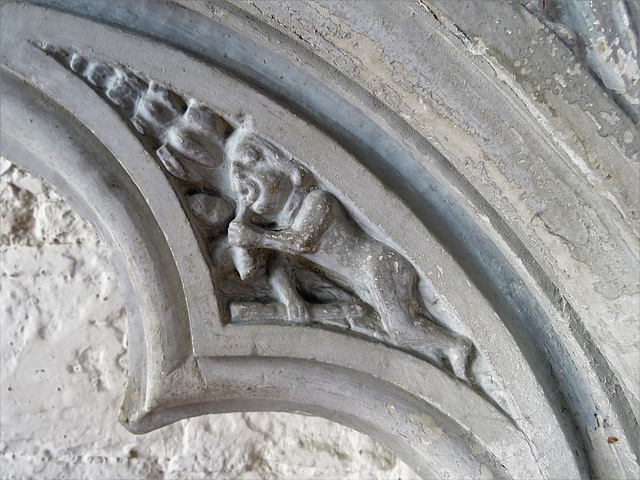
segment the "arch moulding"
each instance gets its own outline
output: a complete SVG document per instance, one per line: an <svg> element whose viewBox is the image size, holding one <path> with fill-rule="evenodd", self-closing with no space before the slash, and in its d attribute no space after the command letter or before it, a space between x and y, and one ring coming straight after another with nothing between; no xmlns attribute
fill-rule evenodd
<svg viewBox="0 0 640 480"><path fill-rule="evenodd" d="M47 179L93 223L112 248L130 320L130 377L120 414L121 423L134 433L144 433L190 416L233 411L285 411L319 415L373 435L426 478L541 478L638 477L638 387L631 368L593 334L593 320L612 291L585 299L557 267L558 238L574 243L578 224L590 231L590 221L609 231L609 250L592 252L591 265L622 265L607 284L632 298L638 288L627 272L638 266L637 200L632 177L637 175L637 125L584 68L576 76L596 86L584 102L614 114L614 134L600 137L588 108L576 112L562 96L547 101L519 89L482 45L446 18L448 13L462 24L474 14L445 3L388 2L336 3L89 1L4 2L2 6L2 155ZM546 27L527 7L504 5L505 20L535 33ZM582 159L596 153L609 162L605 167L630 173L618 182L605 183L606 174ZM574 58L560 38L551 35L550 46ZM553 76L560 64L540 63L541 75ZM389 25L402 25L400 34L385 32ZM550 121L545 107L557 112Z"/></svg>

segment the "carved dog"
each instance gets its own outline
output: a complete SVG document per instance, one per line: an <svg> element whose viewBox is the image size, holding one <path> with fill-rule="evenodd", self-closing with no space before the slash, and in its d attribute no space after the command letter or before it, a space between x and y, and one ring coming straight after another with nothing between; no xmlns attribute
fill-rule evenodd
<svg viewBox="0 0 640 480"><path fill-rule="evenodd" d="M474 347L469 340L431 321L416 311L414 293L419 277L410 262L388 246L366 234L334 196L314 186L311 174L270 143L241 127L229 138L226 148L234 190L243 206L242 212L229 226L229 240L232 245L244 248L260 248L278 251L305 258L318 266L327 277L351 291L375 308L381 319L387 341L397 346L415 351L443 366L450 368L456 376L467 380Z"/></svg>

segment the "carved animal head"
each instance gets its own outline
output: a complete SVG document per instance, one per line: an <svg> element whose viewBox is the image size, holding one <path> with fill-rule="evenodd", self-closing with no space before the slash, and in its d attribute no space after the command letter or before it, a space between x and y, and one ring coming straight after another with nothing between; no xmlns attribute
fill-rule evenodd
<svg viewBox="0 0 640 480"><path fill-rule="evenodd" d="M230 182L241 209L248 208L261 215L268 215L280 212L293 193L310 187L312 183L312 176L305 168L272 144L243 127L233 133L227 142L226 149L226 154L230 167Z"/></svg>

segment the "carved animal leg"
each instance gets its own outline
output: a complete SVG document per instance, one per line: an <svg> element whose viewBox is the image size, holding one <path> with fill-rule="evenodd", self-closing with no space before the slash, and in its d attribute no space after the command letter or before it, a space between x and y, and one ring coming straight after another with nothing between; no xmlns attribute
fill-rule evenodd
<svg viewBox="0 0 640 480"><path fill-rule="evenodd" d="M273 252L269 260L267 272L270 283L280 302L284 304L287 310L288 320L291 322L308 322L310 318L308 309L304 301L297 292L291 261L287 255L279 252Z"/></svg>
<svg viewBox="0 0 640 480"><path fill-rule="evenodd" d="M470 369L474 354L474 347L471 341L453 332L446 328L436 324L424 317L418 316L412 320L413 329L400 330L395 339L399 346L404 347L422 354L449 369L459 378L470 382Z"/></svg>
<svg viewBox="0 0 640 480"><path fill-rule="evenodd" d="M413 321L416 315L413 310L410 291L408 287L415 276L410 271L392 272L385 265L380 265L374 270L368 285L369 301L379 314L384 329L390 341L401 346L408 341L416 343L417 338L412 338L419 334Z"/></svg>
<svg viewBox="0 0 640 480"><path fill-rule="evenodd" d="M468 381L468 367L472 358L473 346L469 340L443 327L432 322L415 312L412 295L412 287L416 279L416 274L408 269L390 272L385 265L383 272L378 272L374 277L378 281L372 281L369 288L375 308L380 316L390 341L399 347L414 351L449 369L459 378Z"/></svg>
<svg viewBox="0 0 640 480"><path fill-rule="evenodd" d="M471 341L441 326L434 323L423 317L419 317L420 325L416 328L428 339L430 344L428 348L432 351L434 350L441 354L437 361L442 363L447 367L451 369L456 376L466 381L470 381L470 373L469 369L474 356L474 347ZM417 351L421 351L421 344L417 343L413 348Z"/></svg>

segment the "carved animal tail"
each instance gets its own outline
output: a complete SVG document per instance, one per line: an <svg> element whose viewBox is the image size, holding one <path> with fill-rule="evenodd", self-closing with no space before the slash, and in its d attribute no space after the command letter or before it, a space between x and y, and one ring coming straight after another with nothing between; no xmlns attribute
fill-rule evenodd
<svg viewBox="0 0 640 480"><path fill-rule="evenodd" d="M77 52L69 51L47 45L37 45L44 51L58 61L109 101L123 118L128 120L133 130L142 136L141 141L156 152L157 157L170 174L192 185L206 185L214 169L222 164L225 139L232 129L220 116L175 92L124 67L109 65L86 57Z"/></svg>
<svg viewBox="0 0 640 480"><path fill-rule="evenodd" d="M48 45L40 45L40 48L108 99L110 103L118 107L122 114L129 119L135 115L137 104L146 94L150 86L149 82L125 68L111 66L106 64L86 57L77 52L69 51Z"/></svg>

